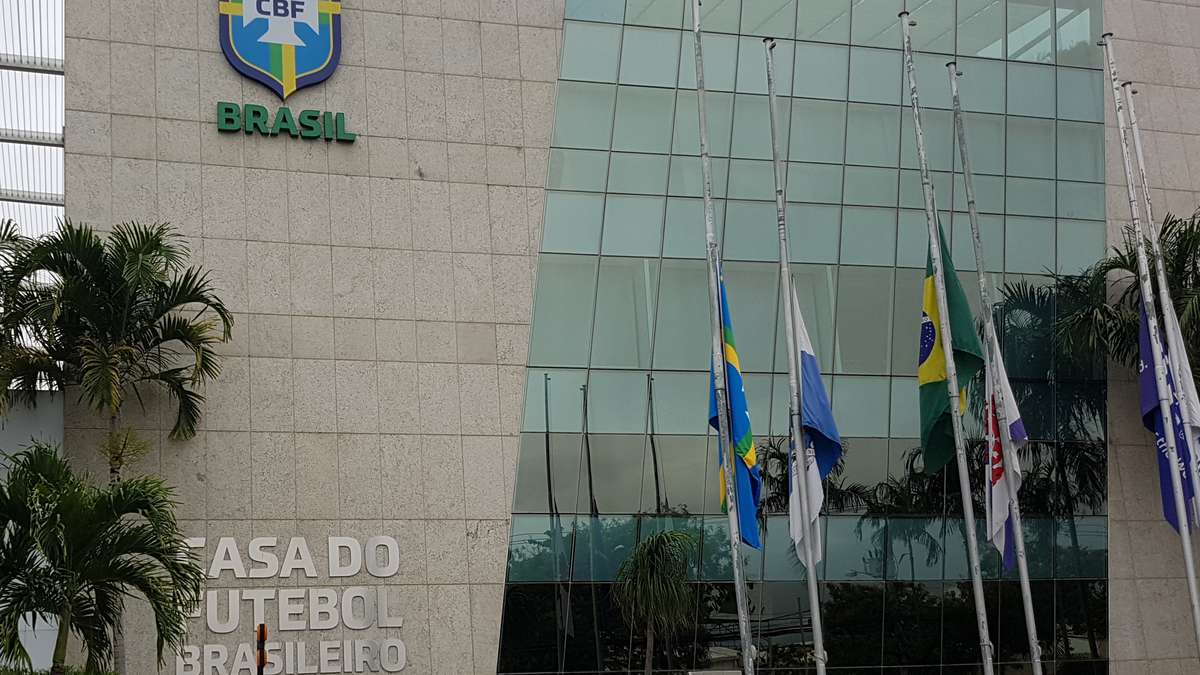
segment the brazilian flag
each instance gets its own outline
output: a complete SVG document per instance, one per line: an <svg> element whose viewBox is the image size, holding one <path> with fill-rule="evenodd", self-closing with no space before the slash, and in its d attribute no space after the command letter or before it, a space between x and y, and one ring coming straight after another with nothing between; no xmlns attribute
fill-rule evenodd
<svg viewBox="0 0 1200 675"><path fill-rule="evenodd" d="M939 471L954 457L955 449L952 417L946 383L947 365L942 340L940 314L937 301L931 250L928 256L923 291L918 373L922 445L925 471L930 474ZM945 278L946 297L958 385L960 389L959 410L965 411L966 387L984 366L983 350L975 330L974 321L964 292L958 278L940 224L938 228L942 266Z"/></svg>

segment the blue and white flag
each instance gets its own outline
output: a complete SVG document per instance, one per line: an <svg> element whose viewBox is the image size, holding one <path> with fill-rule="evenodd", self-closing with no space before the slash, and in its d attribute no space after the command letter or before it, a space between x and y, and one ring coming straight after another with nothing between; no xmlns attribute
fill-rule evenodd
<svg viewBox="0 0 1200 675"><path fill-rule="evenodd" d="M823 480L842 457L841 442L815 353L804 323L794 286L791 301L795 325L795 337L800 376L803 440L806 446L805 459L805 479L808 485L809 523L803 523L800 496L797 486L800 479L800 467L794 447L789 449L789 528L799 559L804 560L802 542L810 533L819 534L817 521L824 502ZM821 560L823 554L821 536L812 536L815 561Z"/></svg>
<svg viewBox="0 0 1200 675"><path fill-rule="evenodd" d="M1198 394L1189 357L1185 348L1173 352L1168 347L1171 372L1174 380L1189 449L1200 447L1200 394ZM1162 308L1163 330L1167 335L1166 344L1170 346L1172 338L1177 345L1186 345L1174 307L1169 303ZM1195 498L1191 501L1193 518L1200 518L1200 504ZM1191 462L1200 462L1200 458L1193 451L1191 458Z"/></svg>
<svg viewBox="0 0 1200 675"><path fill-rule="evenodd" d="M1150 341L1147 315L1143 306L1140 313L1138 370L1140 390L1140 407L1144 427L1155 434L1158 459L1162 506L1165 519L1178 531L1179 521L1175 506L1171 474L1172 470L1179 472L1185 503L1192 501L1194 490L1186 466L1191 460L1187 431L1182 412L1179 393L1176 388L1171 367L1172 362L1163 344L1163 359L1167 369L1166 378L1171 397L1170 414L1178 458L1177 466L1172 467L1168 458L1166 439L1158 396Z"/></svg>
<svg viewBox="0 0 1200 675"><path fill-rule="evenodd" d="M997 338L994 333L991 337L990 356L985 368L986 418L988 457L985 466L985 496L989 539L1002 556L1005 569L1012 569L1016 563L1015 536L1010 502L1016 500L1022 483L1022 476L1017 451L1027 443L1028 437L1007 376ZM1000 388L1000 398L996 396L996 388ZM1003 415L1004 425L999 421Z"/></svg>

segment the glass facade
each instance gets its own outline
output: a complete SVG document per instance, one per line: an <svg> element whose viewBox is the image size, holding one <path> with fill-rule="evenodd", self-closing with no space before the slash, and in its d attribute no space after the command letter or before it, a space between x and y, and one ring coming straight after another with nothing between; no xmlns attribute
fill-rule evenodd
<svg viewBox="0 0 1200 675"><path fill-rule="evenodd" d="M801 568L787 536L785 462L787 397L762 36L775 37L794 281L846 446L845 463L826 484L825 557L818 570L831 673L979 673L959 492L954 474L925 475L918 465L917 343L927 236L897 20L901 0L707 0L702 11L716 210L735 329L764 473L764 549L745 561L761 673L799 673L812 664L810 611ZM666 673L735 666L739 654L726 521L718 504L715 447L707 428L709 327L690 1L684 0L568 0L532 330L498 669L499 673L640 672L646 645L627 629L610 593L617 569L639 538L668 528L690 531L698 544L690 575L695 596L695 623L655 647L654 667ZM1051 339L1055 302L1048 273L1076 271L1102 257L1105 245L1103 95L1099 0L927 0L910 4L925 130L943 226L966 289L974 289L975 267L953 131L946 60L958 58L989 273L997 285L1012 284L1001 323L1008 366L1032 442L1022 459L1027 475L1022 497L1039 632L1048 673L1106 673L1107 644L1105 386L1103 367L1060 355ZM1029 673L1019 587L984 541L985 589L1000 673ZM974 440L975 479L982 474L980 441Z"/></svg>

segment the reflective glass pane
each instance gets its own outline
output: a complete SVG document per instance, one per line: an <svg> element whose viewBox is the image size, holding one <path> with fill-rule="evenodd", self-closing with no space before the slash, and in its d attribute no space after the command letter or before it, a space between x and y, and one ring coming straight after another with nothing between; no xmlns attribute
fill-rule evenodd
<svg viewBox="0 0 1200 675"><path fill-rule="evenodd" d="M929 108L943 108L949 110L952 106L952 98L948 83L949 74L946 66L947 56L938 54L914 53L914 60L920 103L923 110ZM907 106L910 100L910 89L908 83L907 72L902 78L902 102Z"/></svg>
<svg viewBox="0 0 1200 675"><path fill-rule="evenodd" d="M796 0L760 0L743 3L740 33L747 35L753 35L778 38L792 38L795 25Z"/></svg>
<svg viewBox="0 0 1200 675"><path fill-rule="evenodd" d="M902 515L888 517L886 535L883 541L887 547L887 561L886 572L889 578L908 581L917 580L941 580L943 572L944 544L943 540L944 522L939 515L928 515L916 516Z"/></svg>
<svg viewBox="0 0 1200 675"><path fill-rule="evenodd" d="M1059 179L1100 182L1104 181L1105 164L1104 159L1104 125L1098 124L1059 121L1058 126L1058 175Z"/></svg>
<svg viewBox="0 0 1200 675"><path fill-rule="evenodd" d="M834 323L833 314L837 273L838 268L831 265L793 265L793 287L800 305L802 318L819 363L826 372L830 372L832 364ZM776 340L776 363L782 366L786 363L786 338L783 333L785 326L781 319ZM782 312L782 297L779 311Z"/></svg>
<svg viewBox="0 0 1200 675"><path fill-rule="evenodd" d="M705 82L706 89L714 91L734 91L738 46L738 37L731 35L723 35L707 32L715 30L706 24L702 38ZM679 89L695 89L695 61L694 38L689 36L681 41L679 67ZM717 4L724 5L734 4L731 0ZM690 18L685 25L691 27ZM711 1L707 6L712 7Z"/></svg>
<svg viewBox="0 0 1200 675"><path fill-rule="evenodd" d="M1058 118L1097 122L1104 122L1105 80L1103 71L1074 69L1061 67L1057 69L1058 91Z"/></svg>
<svg viewBox="0 0 1200 675"><path fill-rule="evenodd" d="M843 458L844 473L840 479L843 486L858 484L871 489L886 478L888 458L888 441L884 439L858 438L843 438L844 453ZM865 505L856 499L841 499L842 505L831 504L834 500L827 500L827 510L831 513L849 513L865 511Z"/></svg>
<svg viewBox="0 0 1200 675"><path fill-rule="evenodd" d="M805 99L792 99L791 133L789 159L796 161L807 161L837 163L842 163L846 121L846 103L838 101L825 101Z"/></svg>
<svg viewBox="0 0 1200 675"><path fill-rule="evenodd" d="M966 580L970 578L964 521L961 517L945 518L944 538L945 546L944 578L948 581L953 580ZM985 541L980 541L979 551L983 579L995 579L999 577L1001 561L994 548ZM977 534L987 531L984 520L977 520L976 529ZM967 594L965 600L970 608L971 599L969 582L962 584ZM970 634L975 637L975 648L978 653L977 634L973 629ZM950 489L956 489L952 479Z"/></svg>
<svg viewBox="0 0 1200 675"><path fill-rule="evenodd" d="M590 343L592 307L595 285L596 258L589 256L543 254L539 256L535 305L538 316L532 327L530 365L567 366L586 364Z"/></svg>
<svg viewBox="0 0 1200 675"><path fill-rule="evenodd" d="M552 149L547 178L547 189L601 191L605 189L608 171L608 151L589 151Z"/></svg>
<svg viewBox="0 0 1200 675"><path fill-rule="evenodd" d="M849 48L841 45L827 45L798 42L795 46L795 79L793 87L793 95L798 96L844 100L847 94ZM805 2L802 7L809 3Z"/></svg>
<svg viewBox="0 0 1200 675"><path fill-rule="evenodd" d="M709 305L706 261L701 260L664 260L662 266L660 295L656 329L657 343L670 347L655 350L654 368L661 369L707 370L711 348L709 321Z"/></svg>
<svg viewBox="0 0 1200 675"><path fill-rule="evenodd" d="M962 74L959 80L960 98L963 111L998 113L1005 113L1005 95L1006 89L1005 62L982 59L961 58L958 62L959 70Z"/></svg>
<svg viewBox="0 0 1200 675"><path fill-rule="evenodd" d="M623 153L613 153L610 162L608 190L614 192L641 194L665 194L667 190L668 167L669 159L668 155L658 155Z"/></svg>
<svg viewBox="0 0 1200 675"><path fill-rule="evenodd" d="M601 259L596 315L591 363L593 367L624 368L649 368L653 334L653 322L658 290L658 260L639 258L606 258ZM592 431L603 431L598 427L593 427Z"/></svg>
<svg viewBox="0 0 1200 675"><path fill-rule="evenodd" d="M707 438L703 436L681 436L657 434L647 440L646 463L642 485L642 511L655 512L655 499L663 509L676 509L695 514L704 512L704 500L705 469L707 457ZM662 389L662 380L683 376L694 380L693 374L669 374L657 373L654 377L655 394L673 393L673 387ZM663 418L663 411L656 406L654 412L656 429L660 427L656 420ZM703 374L704 382L699 384L702 390L707 387L707 374ZM657 458L657 473L654 462Z"/></svg>
<svg viewBox="0 0 1200 675"><path fill-rule="evenodd" d="M831 203L841 203L843 188L843 167L839 165L829 165L802 163L788 163L787 199L794 201Z"/></svg>
<svg viewBox="0 0 1200 675"><path fill-rule="evenodd" d="M734 159L729 162L729 170L728 197L732 199L747 199L768 200L774 198L774 176L772 163L768 161L744 160Z"/></svg>
<svg viewBox="0 0 1200 675"><path fill-rule="evenodd" d="M608 195L605 209L603 243L602 252L608 255L650 256L658 257L661 245L665 202L664 197L638 197L618 195Z"/></svg>
<svg viewBox="0 0 1200 675"><path fill-rule="evenodd" d="M560 77L564 79L616 82L618 59L622 28L618 25L566 21L564 25L562 62Z"/></svg>
<svg viewBox="0 0 1200 675"><path fill-rule="evenodd" d="M798 556L788 530L788 522L786 517L773 516L768 519L764 547L764 578L768 580L796 581L805 579L805 569ZM790 611L796 624L800 623L794 613L797 602L807 602L807 592L802 590L794 597L788 598L791 602ZM765 598L769 608L771 602L770 598Z"/></svg>
<svg viewBox="0 0 1200 675"><path fill-rule="evenodd" d="M612 450L615 452L636 454L636 464L641 464L642 442L646 431L647 399L647 381L644 373L639 371L617 371L592 369L589 375L588 394L588 431L593 434L639 434L635 441L626 444L636 446L636 450ZM640 476L640 465L635 471L633 467L627 467L623 476L626 485L634 489L634 497L624 500L620 510L626 510L639 501L636 497L637 476ZM586 456L581 479L586 487ZM581 506L581 511L586 508L586 503ZM593 452L593 463L597 459ZM634 461L630 455L627 461Z"/></svg>
<svg viewBox="0 0 1200 675"><path fill-rule="evenodd" d="M943 54L953 54L955 45L955 0L926 0L911 7L911 16L917 23L912 32L912 45L915 52L935 52ZM946 58L937 57L944 64ZM925 79L918 79L920 83Z"/></svg>
<svg viewBox="0 0 1200 675"><path fill-rule="evenodd" d="M809 204L788 204L786 214L789 230L790 255L793 262L837 263L840 225L840 208L836 206Z"/></svg>
<svg viewBox="0 0 1200 675"><path fill-rule="evenodd" d="M901 45L901 33L897 17L903 6L902 0L853 0L852 15L851 44L898 49Z"/></svg>
<svg viewBox="0 0 1200 675"><path fill-rule="evenodd" d="M1073 519L1065 519L1058 522L1055 576L1059 578L1103 578L1107 576L1108 548L1108 535L1107 520L1105 516L1077 516Z"/></svg>
<svg viewBox="0 0 1200 675"><path fill-rule="evenodd" d="M573 569L574 591L586 587L578 582L595 581L614 581L621 564L633 549L636 532L636 520L630 516L597 516L577 516ZM595 452L597 443L593 442L593 466L598 467L600 454ZM605 472L597 467L597 486L601 486L600 476ZM597 501L603 502L610 495L598 494ZM598 436L597 441L602 444L611 440ZM585 620L600 616L584 614ZM641 464L639 456L636 462L638 470ZM611 489L611 485L602 487ZM594 651L589 656L595 657ZM602 504L601 513L605 510Z"/></svg>
<svg viewBox="0 0 1200 675"><path fill-rule="evenodd" d="M1008 58L1012 60L1046 63L1053 63L1054 59L1053 41L1054 31L1053 1L1049 0L1008 0L1008 33L1007 38Z"/></svg>
<svg viewBox="0 0 1200 675"><path fill-rule="evenodd" d="M985 262L985 270L990 271L1003 271L1004 239L1004 220L1003 216L982 214L978 217ZM955 265L960 270L977 270L968 214L956 211L953 215L953 242L952 246Z"/></svg>
<svg viewBox="0 0 1200 675"><path fill-rule="evenodd" d="M1078 672L1087 674L1089 665L1092 673L1102 673L1107 667L1104 661L1078 661L1074 659L1101 659L1109 656L1108 582L1099 580L1081 580L1077 581L1059 581L1055 583L1056 603L1059 625L1054 644L1063 646L1063 656L1059 657L1058 673Z"/></svg>
<svg viewBox="0 0 1200 675"><path fill-rule="evenodd" d="M610 144L614 103L616 89L615 85L561 81L558 86L558 96L553 146L562 147L608 149Z"/></svg>
<svg viewBox="0 0 1200 675"><path fill-rule="evenodd" d="M1015 63L1008 63L1007 96L1009 114L1051 118L1055 116L1055 69L1049 66Z"/></svg>
<svg viewBox="0 0 1200 675"><path fill-rule="evenodd" d="M613 136L613 150L665 153L670 152L670 145L676 95L670 90L623 86L618 88L615 125Z"/></svg>
<svg viewBox="0 0 1200 675"><path fill-rule="evenodd" d="M1055 174L1055 126L1053 120L1010 116L1006 118L1007 126L1006 138L1007 150L1007 175L1045 178L1053 178Z"/></svg>
<svg viewBox="0 0 1200 675"><path fill-rule="evenodd" d="M580 253L597 253L598 248L604 203L604 197L599 194L560 192L547 192L543 231L542 252Z"/></svg>
<svg viewBox="0 0 1200 675"><path fill-rule="evenodd" d="M849 37L850 19L850 0L804 0L798 3L796 35L797 39L823 42L846 43Z"/></svg>
<svg viewBox="0 0 1200 675"><path fill-rule="evenodd" d="M924 209L924 198L920 170L900 170L900 194L899 203L902 208ZM935 195L935 205L939 207L939 211L951 206L950 201L951 173L934 172L931 178Z"/></svg>
<svg viewBox="0 0 1200 675"><path fill-rule="evenodd" d="M578 433L582 427L582 405L581 388L586 382L587 369L549 370L529 368L527 372L525 392L525 409L522 431L546 431L546 420L549 413L550 431ZM572 485L575 479L571 477Z"/></svg>
<svg viewBox="0 0 1200 675"><path fill-rule="evenodd" d="M1008 272L1033 273L1042 273L1054 269L1055 259L1055 225L1053 220L1049 219L1009 216L1006 220L1006 267Z"/></svg>
<svg viewBox="0 0 1200 675"><path fill-rule="evenodd" d="M955 163L954 158L954 139L955 135L952 112L947 110L924 109L921 116L922 126L925 138L927 158L930 169L934 171L950 171ZM902 142L901 166L907 168L920 168L915 145L915 134L911 112L905 108L903 118L903 127L899 135ZM948 199L948 193L942 200Z"/></svg>
<svg viewBox="0 0 1200 675"><path fill-rule="evenodd" d="M570 577L570 553L574 539L574 516L517 516L513 518L508 557L508 581L567 581Z"/></svg>
<svg viewBox="0 0 1200 675"><path fill-rule="evenodd" d="M917 308L921 307L924 284L924 269L923 264L921 268L899 269L896 274L895 305L901 310L894 313L892 320L892 373L898 375L915 375L917 371L917 362L919 339L920 321L917 317ZM916 437L917 433L899 434L893 426L892 437ZM905 396L902 400L907 404L911 397ZM896 410L897 402L893 400L892 409Z"/></svg>
<svg viewBox="0 0 1200 675"><path fill-rule="evenodd" d="M743 372L770 372L773 366L774 342L776 331L776 304L779 282L779 266L766 263L742 263L728 262L724 267L729 307ZM766 397L764 396L759 410L767 410Z"/></svg>
<svg viewBox="0 0 1200 675"><path fill-rule="evenodd" d="M973 174L1003 174L1005 158L1005 117L998 115L971 113L963 113L963 122L966 132L970 162ZM955 134L953 155L955 170L961 170L961 162L956 135Z"/></svg>
<svg viewBox="0 0 1200 675"><path fill-rule="evenodd" d="M514 513L550 513L552 506L568 510L573 509L576 502L580 452L580 435L555 433L549 436L539 433L522 433L514 495ZM539 375L529 381L529 393L537 402L538 407L543 407L545 403L544 393L545 383L543 376ZM558 396L569 384L552 375L550 390L556 404L561 400ZM578 387L575 387L573 401L581 404ZM551 470L549 477L546 470L548 458Z"/></svg>
<svg viewBox="0 0 1200 675"><path fill-rule="evenodd" d="M759 159L771 159L771 127L769 119L769 98L765 96L741 94L735 96L734 115L733 140L731 155L735 157ZM776 111L779 119L779 131L782 137L778 139L780 149L788 147L788 135L789 126L781 121L790 119L790 98L778 98Z"/></svg>
<svg viewBox="0 0 1200 675"><path fill-rule="evenodd" d="M767 88L765 48L762 39L755 37L741 37L739 43L738 73L736 87L737 91L767 95ZM790 96L793 79L794 42L788 40L777 41L772 53L775 67L775 86L777 96L784 97ZM778 0L767 0L773 2Z"/></svg>
<svg viewBox="0 0 1200 675"><path fill-rule="evenodd" d="M1103 67L1103 52L1095 46L1096 39L1103 31L1103 6L1100 0L1057 0L1056 5L1057 49L1057 62L1062 65L1098 68Z"/></svg>
<svg viewBox="0 0 1200 675"><path fill-rule="evenodd" d="M686 444L681 436L677 442L686 446L689 452L695 452L703 460L707 452L715 451L715 446L708 447L705 435L708 425L706 412L710 395L709 374L703 362L698 366L706 369L702 372L679 373L675 372L654 372L654 416L656 432L660 434L692 434ZM696 488L707 495L707 488L697 483ZM701 504L697 501L695 512L702 512ZM706 354L701 357L703 361L707 361ZM689 365L695 369L696 362ZM706 312L703 320L708 321ZM703 411L698 416L696 410ZM697 308L694 313L700 313ZM716 493L715 487L711 492Z"/></svg>
<svg viewBox="0 0 1200 675"><path fill-rule="evenodd" d="M689 196L700 197L703 193L702 170L700 158L696 156L682 156L676 155L671 158L669 172L668 194L675 196ZM720 198L725 196L728 181L729 159L714 159L711 163L713 196Z"/></svg>
<svg viewBox="0 0 1200 675"><path fill-rule="evenodd" d="M1006 211L1011 214L1041 216L1052 217L1055 213L1055 185L1053 181L1018 178L1007 178L1005 191Z"/></svg>
<svg viewBox="0 0 1200 675"><path fill-rule="evenodd" d="M726 217L729 224L724 247L724 258L730 260L778 260L778 247L777 213L774 203L729 201L726 208Z"/></svg>
<svg viewBox="0 0 1200 675"><path fill-rule="evenodd" d="M824 569L824 578L828 580L859 580L882 579L884 575L886 525L883 519L861 519L856 515L844 516L830 516L825 520L826 534ZM879 614L875 616L877 633L878 629Z"/></svg>
<svg viewBox="0 0 1200 675"><path fill-rule="evenodd" d="M957 17L958 28L957 39L957 50L959 54L999 59L1004 57L1003 41L1005 34L1005 26L1004 3L997 0L958 0Z"/></svg>
<svg viewBox="0 0 1200 675"><path fill-rule="evenodd" d="M896 166L899 156L900 133L901 123L900 118L901 108L894 106L873 105L850 103L846 111L846 126L852 131L846 135L846 152L845 161L849 164L859 164L877 166Z"/></svg>
<svg viewBox="0 0 1200 675"><path fill-rule="evenodd" d="M846 206L843 210L842 219L842 237L840 262L844 265L872 265L891 266L894 262L896 247L896 210L891 208L867 208Z"/></svg>
<svg viewBox="0 0 1200 675"><path fill-rule="evenodd" d="M925 269L927 255L928 229L926 215L923 210L907 209L899 210L896 266ZM913 367L915 370L915 356L913 356Z"/></svg>
<svg viewBox="0 0 1200 675"><path fill-rule="evenodd" d="M706 94L707 118L709 133L710 152L717 157L729 155L732 126L734 97L732 93L710 92ZM693 91L679 91L675 112L673 153L680 154L699 155L698 117L697 94Z"/></svg>
<svg viewBox="0 0 1200 675"><path fill-rule="evenodd" d="M1057 185L1058 198L1057 207L1058 216L1064 218L1078 218L1098 220L1104 220L1105 202L1105 192L1104 185L1099 183L1083 183L1059 181Z"/></svg>
<svg viewBox="0 0 1200 675"><path fill-rule="evenodd" d="M897 171L893 169L847 166L845 170L845 178L844 199L846 204L878 206L895 206L897 202L898 178Z"/></svg>
<svg viewBox="0 0 1200 675"><path fill-rule="evenodd" d="M852 48L850 54L849 100L894 105L900 103L901 67L901 56L899 51L858 48Z"/></svg>
<svg viewBox="0 0 1200 675"><path fill-rule="evenodd" d="M705 31L709 31L725 33L738 33L739 19L743 4L742 0L723 0L719 2L709 2L701 4L701 23ZM686 3L684 13L684 26L689 27L693 25L693 19L691 3ZM707 47L705 49L707 55Z"/></svg>
<svg viewBox="0 0 1200 675"><path fill-rule="evenodd" d="M1003 213L1005 202L1005 179L1001 176L978 175L976 174L973 182L978 210L982 213ZM956 211L967 211L967 205L962 174L954 174L954 199L953 206Z"/></svg>
<svg viewBox="0 0 1200 675"><path fill-rule="evenodd" d="M705 225L702 199L669 198L667 202L666 223L666 231L664 236L663 257L702 258L706 256L705 243ZM717 199L714 203L714 224L718 238L723 231L724 219L724 202Z"/></svg>
<svg viewBox="0 0 1200 675"><path fill-rule="evenodd" d="M684 6L687 0L627 0L625 11L625 22L629 24L657 26L672 28L680 28L682 24ZM594 0L587 0L587 2L594 4Z"/></svg>
<svg viewBox="0 0 1200 675"><path fill-rule="evenodd" d="M1091 266L1104 257L1106 230L1103 222L1095 221L1057 220L1058 248L1058 264L1057 271L1062 274L1076 274L1085 268Z"/></svg>
<svg viewBox="0 0 1200 675"><path fill-rule="evenodd" d="M892 314L893 269L889 268L842 267L839 273L835 361L833 371L841 373L885 374L890 372L888 335L879 326L890 326ZM883 433L856 433L843 428L841 434L855 436L886 436L886 405L873 423L882 423ZM861 418L865 415L854 415Z"/></svg>
<svg viewBox="0 0 1200 675"><path fill-rule="evenodd" d="M678 71L679 61L681 32L676 30L668 30L632 27L625 27L622 42L620 80L621 84L630 84L671 87L675 86Z"/></svg>
<svg viewBox="0 0 1200 675"><path fill-rule="evenodd" d="M894 437L906 437L919 436L920 430L918 391L918 383L916 378L908 378L896 377L891 380L891 402L890 435ZM917 331L913 331L908 335L904 336L910 339L909 345L914 346L918 344ZM938 578L940 578L941 569L939 564L937 568ZM909 305L915 307L920 305Z"/></svg>

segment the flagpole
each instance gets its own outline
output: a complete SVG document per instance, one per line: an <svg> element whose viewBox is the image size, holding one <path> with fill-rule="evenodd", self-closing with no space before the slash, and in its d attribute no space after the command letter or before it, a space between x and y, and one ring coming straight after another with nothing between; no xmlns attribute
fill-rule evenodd
<svg viewBox="0 0 1200 675"><path fill-rule="evenodd" d="M1150 189L1147 176L1141 135L1134 104L1134 96L1137 92L1129 80L1121 84L1128 115L1128 121L1132 134L1140 185L1146 211L1148 237L1151 244L1158 282L1158 296L1166 324L1168 307L1173 314L1174 310L1164 265L1157 222L1154 216ZM1177 384L1180 379L1191 374L1182 372L1183 356L1187 356L1186 347L1179 340L1180 336L1172 326L1165 326L1168 355L1173 367ZM1200 468L1197 464L1197 452L1200 440L1190 425L1185 424L1184 429L1191 453L1188 465L1190 479L1194 489L1200 485ZM1200 500L1193 497L1192 508L1200 523Z"/></svg>
<svg viewBox="0 0 1200 675"><path fill-rule="evenodd" d="M942 262L938 220L921 122L911 42L911 27L916 22L909 20L909 11L905 9L898 14L902 30L904 55L922 184L924 203L929 233L929 249L932 263L940 325L939 333L946 362L948 398L952 416L959 484L967 542L968 559L971 572L973 595L984 675L994 675L993 656L987 617L976 531L976 526L965 449L960 407L960 397L949 322L949 313Z"/></svg>
<svg viewBox="0 0 1200 675"><path fill-rule="evenodd" d="M1112 33L1105 33L1098 42L1104 49L1114 101L1122 152L1123 166L1126 176L1127 193L1135 239L1135 246L1142 303L1145 311L1160 412L1168 462L1173 469L1170 473L1177 523L1186 567L1185 572L1189 592L1196 645L1200 648L1200 600L1198 596L1194 557L1192 549L1189 517L1184 498L1181 475L1177 469L1180 463L1176 445L1176 436L1171 411L1171 396L1167 380L1167 368L1163 361L1159 327L1136 191L1128 142L1125 135L1126 123L1124 108L1113 52Z"/></svg>
<svg viewBox="0 0 1200 675"><path fill-rule="evenodd" d="M946 64L949 72L955 130L958 142L971 230L985 330L987 364L990 370L995 359L1002 359L1001 354L992 354L998 342L994 321L993 307L987 287L987 278L976 202L964 120L962 113L958 85L959 74L955 61ZM1009 489L1009 509L1012 520L1014 545L1033 672L1033 675L1042 675L1041 649L1038 640L1024 539L1022 520L1016 486L1011 468L1013 464L1005 459L1003 477ZM992 390L986 393L992 400L1000 429L1007 429L1009 422L1004 405L1003 391L998 378L992 377ZM1008 433L999 433L1002 457L1006 458L1014 453ZM992 452L990 443L986 452Z"/></svg>
<svg viewBox="0 0 1200 675"><path fill-rule="evenodd" d="M698 105L699 139L702 176L711 319L713 386L718 418L718 444L725 461L721 463L725 479L726 503L730 529L730 546L744 675L753 675L755 653L748 611L747 593L740 549L741 541L734 463L736 459L732 443L723 335L720 284L720 257L715 230L712 196L712 176L709 150L703 67L700 0L692 0L696 82Z"/></svg>
<svg viewBox="0 0 1200 675"><path fill-rule="evenodd" d="M797 466L797 479L793 488L799 491L802 522L808 533L803 539L804 562L813 630L813 646L817 675L825 675L827 656L825 649L813 541L820 531L819 521L814 522L809 511L810 507L807 468L810 454L803 440L802 411L802 392L799 375L802 364L798 362L795 314L792 299L793 295L789 261L790 250L786 220L783 174L778 143L775 79L773 52L775 41L771 38L764 39L771 139L779 247L779 263L784 311L788 360L788 380L790 391L790 435L793 449L792 462L805 462Z"/></svg>

